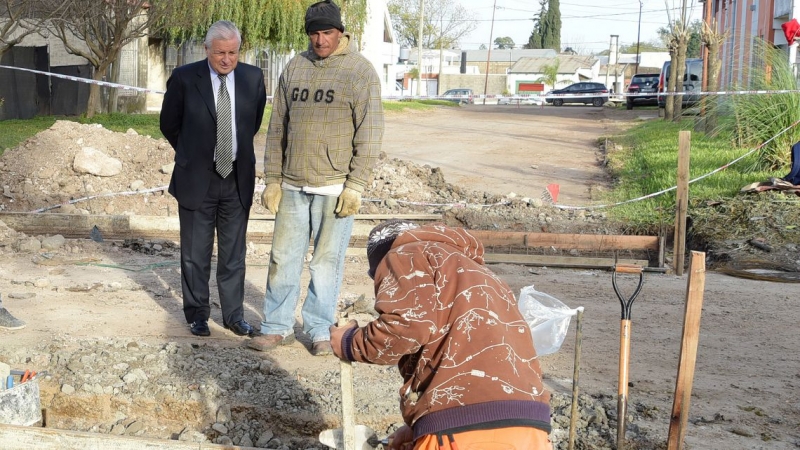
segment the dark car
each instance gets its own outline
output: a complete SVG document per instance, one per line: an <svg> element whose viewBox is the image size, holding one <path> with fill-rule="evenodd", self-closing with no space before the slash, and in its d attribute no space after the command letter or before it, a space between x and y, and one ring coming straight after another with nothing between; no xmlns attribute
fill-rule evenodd
<svg viewBox="0 0 800 450"><path fill-rule="evenodd" d="M690 58L686 60L682 88L684 94L682 100L682 107L689 107L694 105L700 100L700 96L692 92L702 92L703 62L702 58ZM666 92L669 80L669 76L671 61L666 61L663 66L659 78L659 84L658 93ZM664 108L668 96L662 95L658 95L658 108ZM681 85L677 87L681 90Z"/></svg>
<svg viewBox="0 0 800 450"><path fill-rule="evenodd" d="M657 105L657 96L658 90L659 74L634 74L627 89L627 94L640 94L626 97L626 106L628 110L632 110L635 105ZM640 95L642 94L653 94L651 95Z"/></svg>
<svg viewBox="0 0 800 450"><path fill-rule="evenodd" d="M443 100L450 101L461 104L473 104L474 102L473 93L472 89L461 88L447 90L443 95Z"/></svg>
<svg viewBox="0 0 800 450"><path fill-rule="evenodd" d="M594 106L601 106L608 101L608 89L602 83L592 82L578 82L564 88L555 90L549 92L546 99L547 103L551 103L555 106L561 106L566 103L574 103L591 104ZM556 96L564 96L562 99Z"/></svg>

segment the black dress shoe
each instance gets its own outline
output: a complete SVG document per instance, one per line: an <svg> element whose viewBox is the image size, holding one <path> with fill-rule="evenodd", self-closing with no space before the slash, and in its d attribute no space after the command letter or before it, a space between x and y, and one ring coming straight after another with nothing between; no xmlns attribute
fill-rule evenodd
<svg viewBox="0 0 800 450"><path fill-rule="evenodd" d="M191 334L198 336L210 336L210 331L207 320L197 320L191 324Z"/></svg>
<svg viewBox="0 0 800 450"><path fill-rule="evenodd" d="M236 335L243 336L252 336L254 332L253 327L247 323L243 318L242 320L235 322L232 324L225 324L225 328L233 331Z"/></svg>

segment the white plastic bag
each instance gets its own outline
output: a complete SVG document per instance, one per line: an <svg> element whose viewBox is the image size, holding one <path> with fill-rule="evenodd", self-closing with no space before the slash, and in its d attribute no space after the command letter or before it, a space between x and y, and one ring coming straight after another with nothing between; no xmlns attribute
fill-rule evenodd
<svg viewBox="0 0 800 450"><path fill-rule="evenodd" d="M530 328L536 352L540 356L554 353L559 350L567 333L571 317L577 313L579 309L572 309L557 299L547 294L535 290L533 285L521 289L519 299L519 309Z"/></svg>

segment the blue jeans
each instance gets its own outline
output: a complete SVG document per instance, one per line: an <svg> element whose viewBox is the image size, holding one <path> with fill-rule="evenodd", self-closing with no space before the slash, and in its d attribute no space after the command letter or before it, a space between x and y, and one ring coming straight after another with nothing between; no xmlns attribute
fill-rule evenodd
<svg viewBox="0 0 800 450"><path fill-rule="evenodd" d="M297 191L283 190L275 223L264 306L264 319L261 324L261 334L289 336L293 331L296 305L300 292L300 282L305 256L309 248L309 241L313 239L313 256L309 264L310 278L307 296L302 308L303 330L310 335L313 342L330 340L329 327L334 324L337 301L343 276L345 254L351 235L354 217L337 218L334 212L338 197L309 194Z"/></svg>

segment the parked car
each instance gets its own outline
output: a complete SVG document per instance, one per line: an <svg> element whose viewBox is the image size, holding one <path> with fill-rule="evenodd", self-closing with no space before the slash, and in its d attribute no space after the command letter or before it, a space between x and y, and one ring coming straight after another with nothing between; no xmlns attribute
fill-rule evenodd
<svg viewBox="0 0 800 450"><path fill-rule="evenodd" d="M592 82L579 82L561 89L554 90L549 92L546 99L547 103L551 103L555 106L561 106L566 103L574 103L591 104L594 106L601 106L608 101L608 89L602 83ZM564 95L564 98L553 97L552 96ZM590 95L597 94L597 96Z"/></svg>
<svg viewBox="0 0 800 450"><path fill-rule="evenodd" d="M454 102L460 104L473 104L474 102L473 93L472 89L460 88L447 90L443 95L444 100Z"/></svg>
<svg viewBox="0 0 800 450"><path fill-rule="evenodd" d="M541 106L544 102L543 98L539 96L511 96L509 97L502 97L498 99L498 105L539 105Z"/></svg>
<svg viewBox="0 0 800 450"><path fill-rule="evenodd" d="M626 108L631 111L635 105L657 105L657 98L659 79L659 74L634 74L628 86L627 93L632 94L654 94L645 96L641 95L626 97Z"/></svg>
<svg viewBox="0 0 800 450"><path fill-rule="evenodd" d="M692 92L702 92L703 64L702 58L687 58L686 63L682 86L683 91L687 93L683 95L682 102L682 107L691 107L700 101L700 96ZM666 92L669 80L669 76L671 61L666 61L663 66L659 78L659 82L658 93ZM658 95L657 103L659 108L664 108L668 96L664 95Z"/></svg>

